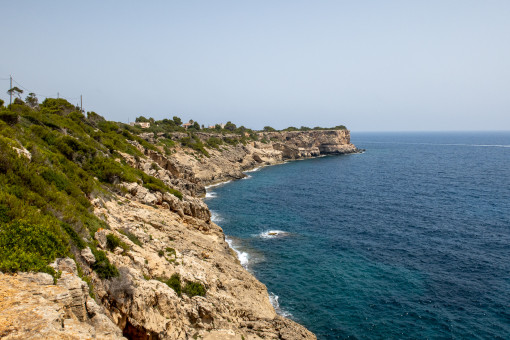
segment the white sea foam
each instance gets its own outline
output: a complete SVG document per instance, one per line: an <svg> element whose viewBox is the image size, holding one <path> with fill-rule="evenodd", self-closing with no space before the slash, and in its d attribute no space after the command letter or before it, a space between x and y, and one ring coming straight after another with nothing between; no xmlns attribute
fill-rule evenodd
<svg viewBox="0 0 510 340"><path fill-rule="evenodd" d="M289 235L289 233L284 231L278 230L267 230L269 231L265 231L257 235L258 237L263 238L271 238L284 237Z"/></svg>
<svg viewBox="0 0 510 340"><path fill-rule="evenodd" d="M217 213L213 211L211 211L211 221L215 223L217 223L223 221L223 218Z"/></svg>
<svg viewBox="0 0 510 340"><path fill-rule="evenodd" d="M279 304L279 296L271 292L269 292L269 297L270 301L274 308L277 313L278 314L284 317L288 317L292 316L292 314L282 309Z"/></svg>
<svg viewBox="0 0 510 340"><path fill-rule="evenodd" d="M249 179L253 177L250 175L248 175L242 178L243 179Z"/></svg>
<svg viewBox="0 0 510 340"><path fill-rule="evenodd" d="M222 182L217 183L206 186L205 187L206 190L210 188L220 186L228 183L232 181L229 180L228 181Z"/></svg>
<svg viewBox="0 0 510 340"><path fill-rule="evenodd" d="M217 197L217 194L216 193L211 191L212 192L206 192L205 198L213 198Z"/></svg>
<svg viewBox="0 0 510 340"><path fill-rule="evenodd" d="M228 244L235 252L242 266L246 269L248 269L248 266L250 258L249 254L246 252L238 250L234 244L233 240L226 237L225 239Z"/></svg>
<svg viewBox="0 0 510 340"><path fill-rule="evenodd" d="M244 171L244 173L254 172L258 171L263 167L256 167L256 168Z"/></svg>

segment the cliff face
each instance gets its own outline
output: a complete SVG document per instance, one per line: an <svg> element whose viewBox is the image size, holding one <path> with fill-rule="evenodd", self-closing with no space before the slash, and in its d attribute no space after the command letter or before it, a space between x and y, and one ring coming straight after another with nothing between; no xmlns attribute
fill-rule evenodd
<svg viewBox="0 0 510 340"><path fill-rule="evenodd" d="M203 185L234 179L239 179L244 177L243 171L256 167L280 163L285 161L335 154L345 154L354 153L359 150L350 142L350 132L346 130L313 130L309 131L275 132L267 132L259 133L259 141L250 142L245 145L230 146L222 147L218 150L209 150L210 158L197 158L183 152L177 152L173 155L172 159L183 167L188 168ZM204 141L211 136L221 138L225 136L204 134L199 137ZM206 193L199 188L198 194Z"/></svg>
<svg viewBox="0 0 510 340"><path fill-rule="evenodd" d="M350 143L350 134L348 130L312 130L310 131L270 132L262 133L261 136L273 142L273 148L282 152L284 159L294 159L310 157L315 157L320 155L337 154L343 154L356 152L355 146Z"/></svg>
<svg viewBox="0 0 510 340"><path fill-rule="evenodd" d="M199 197L205 193L204 185L226 180L244 177L243 170L278 163L288 160L328 154L352 153L358 150L350 143L349 132L345 130L334 131L320 131L269 133L260 133L260 141L210 148L208 157L192 152L187 148L176 147L170 156L142 147L137 141L130 142L143 152L144 157L134 157L121 152L118 160L159 179L170 187L179 189L183 195L182 200L171 194L152 191L137 183L117 183L117 191L98 196L92 200L95 214L107 223L110 229L99 229L93 236L94 245L106 253L109 261L119 269L119 276L102 280L92 268L97 259L88 246L75 255L76 259L58 259L52 266L63 273L54 286L48 274L22 274L14 276L0 274L0 337L13 338L66 338L70 339L93 338L117 339L123 336L133 339L315 339L314 335L299 324L276 314L270 302L266 287L242 267L233 251L227 244L221 227L212 222L210 211ZM205 287L205 294L194 295L180 292L187 284L197 284ZM88 297L87 286L79 277L76 264L94 286L95 298ZM181 278L178 289L168 281L175 273ZM123 244L112 248L110 241L113 236ZM201 134L200 138L205 140L212 135ZM146 140L153 142L152 138L149 134Z"/></svg>

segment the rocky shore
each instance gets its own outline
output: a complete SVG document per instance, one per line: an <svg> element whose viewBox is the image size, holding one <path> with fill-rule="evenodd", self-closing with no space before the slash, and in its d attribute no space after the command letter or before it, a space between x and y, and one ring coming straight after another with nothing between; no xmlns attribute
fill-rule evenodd
<svg viewBox="0 0 510 340"><path fill-rule="evenodd" d="M323 155L333 155L355 153L359 151L350 141L350 132L346 130L314 130L310 131L272 132L259 133L259 140L266 140L266 143L259 141L233 147L227 147L223 149L210 151L211 157L204 159L197 159L185 153L176 153L173 158L182 166L188 168L203 185L208 185L229 180L239 179L245 177L243 172L257 167L281 163L285 161L316 157ZM205 140L212 135L204 134L200 138Z"/></svg>
<svg viewBox="0 0 510 340"><path fill-rule="evenodd" d="M58 259L51 265L61 274L55 283L50 275L42 273L0 274L0 337L8 339L124 339L315 339L314 335L304 327L287 318L277 315L270 301L266 287L241 266L234 252L227 244L221 227L211 221L211 213L201 198L205 193L205 185L244 177L243 171L257 167L292 160L332 154L344 154L358 152L350 142L349 130L326 130L321 131L270 132L260 133L260 141L253 141L246 144L226 145L209 150L209 158L177 146L170 155L145 148L137 142L132 142L146 157L136 157L121 153L121 161L161 180L170 187L178 189L183 195L182 199L168 193L153 192L137 183L118 183L118 191L95 196L92 201L95 214L109 225L109 229L99 229L93 237L98 249L105 251L110 262L119 268L119 275L109 280L101 279L92 268L97 260L87 246L73 258ZM194 283L205 288L204 294L185 294L180 288ZM112 249L109 235L115 236L122 243ZM168 283L172 277L179 277L179 290ZM89 277L94 287L92 292L80 277ZM158 138L147 134L144 139L153 143ZM198 134L200 139L207 140L212 134ZM216 138L229 138L219 134Z"/></svg>

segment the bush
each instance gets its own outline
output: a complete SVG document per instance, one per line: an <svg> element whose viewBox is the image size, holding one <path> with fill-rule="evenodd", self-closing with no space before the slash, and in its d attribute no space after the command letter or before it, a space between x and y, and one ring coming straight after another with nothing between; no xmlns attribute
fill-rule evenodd
<svg viewBox="0 0 510 340"><path fill-rule="evenodd" d="M59 227L42 224L31 224L18 221L12 223L2 224L0 231L0 271L7 272L28 271L45 272L54 274L54 270L47 265L52 262L58 257L63 257L68 255L68 242Z"/></svg>
<svg viewBox="0 0 510 340"><path fill-rule="evenodd" d="M63 154L70 160L74 161L75 160L81 160L85 157L90 157L96 152L92 148L82 143L78 139L68 136L63 136L57 141L56 146L59 151Z"/></svg>
<svg viewBox="0 0 510 340"><path fill-rule="evenodd" d="M67 179L64 175L58 173L50 169L47 169L42 172L41 173L41 177L49 183L54 183L57 188L57 189L62 190L66 189L68 187L69 183Z"/></svg>
<svg viewBox="0 0 510 340"><path fill-rule="evenodd" d="M75 109L74 105L70 104L67 100L60 98L57 99L53 98L46 98L42 103L40 106L41 110L42 111L47 114L58 114L62 115L67 114L69 113Z"/></svg>
<svg viewBox="0 0 510 340"><path fill-rule="evenodd" d="M201 153L207 157L211 157L210 156L207 150L205 149L203 144L197 136L193 136L191 137L185 137L180 139L180 142L182 146L191 148L192 149Z"/></svg>
<svg viewBox="0 0 510 340"><path fill-rule="evenodd" d="M80 250L85 248L86 246L85 242L83 240L78 234L70 225L66 223L62 223L62 227L64 230L69 236L74 243Z"/></svg>
<svg viewBox="0 0 510 340"><path fill-rule="evenodd" d="M167 253L167 255L174 255L172 256L176 257L176 252L174 248L168 247L165 249Z"/></svg>
<svg viewBox="0 0 510 340"><path fill-rule="evenodd" d="M218 149L219 149L219 146L223 144L223 141L219 138L215 137L211 137L206 141L206 145L211 148Z"/></svg>
<svg viewBox="0 0 510 340"><path fill-rule="evenodd" d="M174 273L168 280L162 280L162 282L164 282L166 284L176 292L178 296L181 296L182 291L181 286L181 279L179 274L178 273Z"/></svg>
<svg viewBox="0 0 510 340"><path fill-rule="evenodd" d="M184 293L190 297L197 296L205 296L206 292L206 288L199 282L187 282L183 289L183 293Z"/></svg>
<svg viewBox="0 0 510 340"><path fill-rule="evenodd" d="M14 125L18 123L19 117L17 114L9 111L3 111L5 112L0 112L0 120L2 120L8 124L10 125Z"/></svg>
<svg viewBox="0 0 510 340"><path fill-rule="evenodd" d="M229 144L230 145L235 146L241 142L236 138L232 138L226 137L224 139L225 143Z"/></svg>
<svg viewBox="0 0 510 340"><path fill-rule="evenodd" d="M10 222L11 220L10 216L8 215L9 209L6 205L2 204L0 204L0 224Z"/></svg>
<svg viewBox="0 0 510 340"><path fill-rule="evenodd" d="M125 252L129 250L129 246L118 237L116 235L109 233L106 237L107 242L106 245L108 250L113 251L118 247L122 248Z"/></svg>
<svg viewBox="0 0 510 340"><path fill-rule="evenodd" d="M92 266L92 268L97 274L101 279L108 279L119 276L119 272L115 266L111 264L104 252L91 247L91 249L96 260L96 261Z"/></svg>
<svg viewBox="0 0 510 340"><path fill-rule="evenodd" d="M138 179L120 164L112 159L104 157L97 157L92 160L85 166L85 170L91 171L100 181L109 183L114 184L120 181L134 182Z"/></svg>

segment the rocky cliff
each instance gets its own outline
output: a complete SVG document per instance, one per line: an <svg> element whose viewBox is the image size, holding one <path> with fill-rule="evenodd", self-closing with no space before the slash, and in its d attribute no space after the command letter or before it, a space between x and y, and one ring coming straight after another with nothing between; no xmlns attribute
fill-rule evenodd
<svg viewBox="0 0 510 340"><path fill-rule="evenodd" d="M346 130L313 130L309 131L273 132L265 132L259 133L258 141L251 141L247 143L210 150L210 157L197 158L183 152L176 152L172 158L182 166L190 170L203 185L234 179L239 179L244 177L243 171L257 167L275 164L290 160L302 159L324 155L357 153L358 149L350 142L350 132ZM230 138L230 136L203 134L199 136L204 141L211 137L222 138ZM198 190L202 195L205 191Z"/></svg>
<svg viewBox="0 0 510 340"><path fill-rule="evenodd" d="M95 196L92 200L95 214L103 220L109 229L99 229L93 235L93 246L105 253L108 259L118 270L118 274L108 279L101 278L93 268L100 259L89 246L75 252L75 259L57 259L52 266L61 274L53 285L53 278L46 274L20 274L16 276L0 274L0 337L16 339L20 338L113 339L125 337L132 339L315 339L314 335L299 324L276 314L270 302L266 287L242 267L233 251L227 244L221 227L212 222L209 210L200 198L205 192L204 186L216 182L244 177L243 170L278 163L288 160L325 155L357 152L350 142L348 130L335 131L277 132L260 133L258 141L210 148L208 157L178 146L167 156L164 152L147 149L136 141L129 142L144 153L144 157L135 157L118 151L118 161L159 179L169 187L179 189L183 197L151 190L138 183L118 182L115 190ZM93 290L89 296L88 285L79 277L86 277L91 281ZM157 137L146 135L146 141L157 143ZM201 134L200 139L211 138L211 134ZM216 138L231 138L219 134Z"/></svg>
<svg viewBox="0 0 510 340"><path fill-rule="evenodd" d="M311 157L315 157L320 155L339 154L344 154L356 152L355 146L350 143L350 134L348 130L312 130L310 131L271 132L261 133L262 137L273 142L273 148L282 152L283 159L295 159Z"/></svg>

